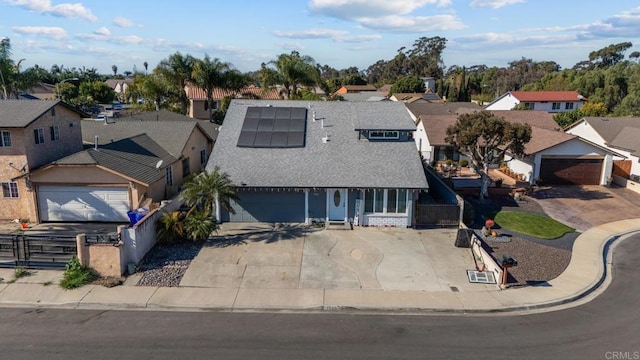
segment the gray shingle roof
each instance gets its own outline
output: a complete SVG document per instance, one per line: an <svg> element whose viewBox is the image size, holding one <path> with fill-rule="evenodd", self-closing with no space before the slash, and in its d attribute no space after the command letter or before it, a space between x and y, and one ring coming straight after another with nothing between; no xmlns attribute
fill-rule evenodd
<svg viewBox="0 0 640 360"><path fill-rule="evenodd" d="M114 171L127 177L141 182L145 184L150 184L164 177L164 168L178 159L173 157L158 144L145 134L143 134L101 146L97 149L91 148L71 155L54 162L53 165L98 165ZM161 159L163 162L159 170L156 166Z"/></svg>
<svg viewBox="0 0 640 360"><path fill-rule="evenodd" d="M58 103L60 101L30 100L0 100L0 127L7 128L21 128L27 126Z"/></svg>
<svg viewBox="0 0 640 360"><path fill-rule="evenodd" d="M607 145L616 148L627 150L634 154L640 153L640 143L637 137L640 133L640 117L587 117L582 119L587 122L604 140Z"/></svg>
<svg viewBox="0 0 640 360"><path fill-rule="evenodd" d="M106 124L102 121L83 121L82 126L82 134L84 143L93 143L96 135L98 137L98 143L101 145L107 144L141 134L146 134L157 143L176 158L180 156L191 134L198 125L199 120L195 120L185 116L164 110L157 112L150 112L132 115L115 119L115 122ZM206 131L200 127L206 134Z"/></svg>
<svg viewBox="0 0 640 360"><path fill-rule="evenodd" d="M366 122L381 128L395 129L400 127L414 130L413 122L403 103L387 102L326 102L243 100L232 100L207 168L210 172L216 165L227 173L235 184L255 187L346 188L412 188L419 189L428 187L420 159L414 141L398 142L371 142L359 139L355 124L363 122L361 118L366 117ZM247 108L254 106L304 107L311 104L307 119L306 145L302 148L240 148L236 146ZM316 111L317 122L312 121L311 111ZM320 118L324 118L325 129L321 128ZM326 134L330 140L324 144L322 139Z"/></svg>
<svg viewBox="0 0 640 360"><path fill-rule="evenodd" d="M448 102L426 103L417 102L415 103L406 104L406 107L417 117L424 115L450 115L452 114L456 115L482 110L482 107L477 104L469 102Z"/></svg>

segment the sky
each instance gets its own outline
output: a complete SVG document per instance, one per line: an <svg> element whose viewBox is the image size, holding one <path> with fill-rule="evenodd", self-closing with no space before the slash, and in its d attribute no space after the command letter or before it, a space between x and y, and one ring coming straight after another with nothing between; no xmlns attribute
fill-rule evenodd
<svg viewBox="0 0 640 360"><path fill-rule="evenodd" d="M563 68L571 68L574 64L587 59L590 52L612 44L629 41L635 44L628 52L640 50L640 0L316 0L250 0L234 1L208 0L146 0L126 1L122 0L70 2L50 0L0 0L0 38L10 38L14 61L22 60L21 70L36 65L49 70L54 64L68 68L95 68L102 74L112 73L112 65L117 65L119 75L126 71L144 71L144 62L148 62L149 72L162 60L176 52L202 58L205 54L231 64L240 71L254 71L283 53L295 50L314 59L317 63L340 69L355 66L363 71L377 61L392 59L401 47L410 48L417 38L441 36L448 40L443 55L445 66L468 66L481 64L503 67L523 57L537 61L555 61Z"/></svg>

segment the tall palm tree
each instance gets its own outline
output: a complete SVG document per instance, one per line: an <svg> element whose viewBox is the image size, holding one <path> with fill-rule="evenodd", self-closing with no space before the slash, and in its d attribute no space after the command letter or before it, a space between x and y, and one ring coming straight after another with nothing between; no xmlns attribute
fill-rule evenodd
<svg viewBox="0 0 640 360"><path fill-rule="evenodd" d="M112 70L114 74L115 77L117 74L118 67L116 65L112 65Z"/></svg>
<svg viewBox="0 0 640 360"><path fill-rule="evenodd" d="M231 199L237 199L236 190L230 179L228 174L221 172L217 166L212 172L203 171L188 181L183 186L183 190L180 195L180 199L193 210L206 212L210 217L216 213L216 198L222 208L234 213L231 203Z"/></svg>
<svg viewBox="0 0 640 360"><path fill-rule="evenodd" d="M266 64L263 63L260 72L260 76L265 86L269 86L282 85L287 99L295 98L298 94L299 87L304 86L314 86L320 82L320 73L313 58L305 55L300 55L296 50L289 54L280 54L277 59Z"/></svg>
<svg viewBox="0 0 640 360"><path fill-rule="evenodd" d="M221 88L225 90L238 91L248 83L247 78L232 68L231 64L225 62L221 62L218 58L211 59L209 55L205 55L204 60L195 60L192 76L192 80L196 85L204 90L206 94L209 116L209 120L213 123L213 92L215 88Z"/></svg>
<svg viewBox="0 0 640 360"><path fill-rule="evenodd" d="M143 64L143 65L145 69L145 74L147 73L148 67L148 63L146 60Z"/></svg>
<svg viewBox="0 0 640 360"><path fill-rule="evenodd" d="M8 86L7 83L10 79L9 78L11 72L14 65L14 63L11 57L11 46L9 38L3 38L0 42L0 88L2 91L2 98L7 99L10 92L9 84Z"/></svg>
<svg viewBox="0 0 640 360"><path fill-rule="evenodd" d="M174 88L172 93L176 94L177 98L176 100L180 108L180 112L186 115L188 110L189 100L186 93L185 88L187 84L191 79L195 58L188 54L183 56L179 51L160 62L158 66L154 72L157 71L159 75L164 76Z"/></svg>

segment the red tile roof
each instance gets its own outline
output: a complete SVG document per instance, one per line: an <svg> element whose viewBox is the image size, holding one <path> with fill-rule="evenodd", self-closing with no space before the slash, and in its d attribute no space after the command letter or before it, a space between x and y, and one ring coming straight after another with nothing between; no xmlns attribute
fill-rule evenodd
<svg viewBox="0 0 640 360"><path fill-rule="evenodd" d="M241 90L237 93L235 93L218 88L214 88L213 93L213 99L219 100L228 97L235 97L254 98L266 100L277 100L281 99L276 89L264 89L253 85L249 85ZM192 85L188 85L186 90L188 99L199 100L206 99L206 93L204 89Z"/></svg>
<svg viewBox="0 0 640 360"><path fill-rule="evenodd" d="M557 102L586 101L587 99L575 91L510 91L510 94L522 102L526 102L557 101Z"/></svg>

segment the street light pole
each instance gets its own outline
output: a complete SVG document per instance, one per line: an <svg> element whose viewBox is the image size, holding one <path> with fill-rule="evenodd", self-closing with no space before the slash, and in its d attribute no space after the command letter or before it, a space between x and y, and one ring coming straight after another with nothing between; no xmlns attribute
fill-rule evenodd
<svg viewBox="0 0 640 360"><path fill-rule="evenodd" d="M73 78L69 78L61 80L57 85L57 91L58 99L61 100L62 100L61 95L61 89L60 89L63 83L67 81L77 81L80 79L76 77Z"/></svg>

